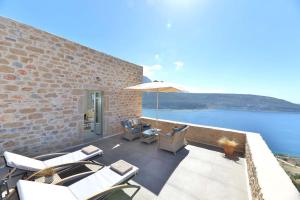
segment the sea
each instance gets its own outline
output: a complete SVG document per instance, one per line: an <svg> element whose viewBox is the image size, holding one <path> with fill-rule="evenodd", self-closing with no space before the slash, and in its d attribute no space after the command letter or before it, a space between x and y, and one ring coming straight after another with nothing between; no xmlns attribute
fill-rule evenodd
<svg viewBox="0 0 300 200"><path fill-rule="evenodd" d="M265 112L230 110L217 110L213 109L201 110L182 110L164 109L160 109L157 114L159 119L163 119L196 124L219 127L251 132L260 133L274 154L275 153L286 154L292 156L300 156L300 113L272 112ZM143 116L155 118L156 116L156 109L143 109Z"/></svg>

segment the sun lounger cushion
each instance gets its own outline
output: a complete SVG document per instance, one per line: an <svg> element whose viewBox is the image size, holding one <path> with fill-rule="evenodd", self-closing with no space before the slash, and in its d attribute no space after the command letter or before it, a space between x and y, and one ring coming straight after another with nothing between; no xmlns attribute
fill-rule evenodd
<svg viewBox="0 0 300 200"><path fill-rule="evenodd" d="M98 151L100 149L92 145L90 145L81 149L83 153L87 154L88 155L89 155Z"/></svg>
<svg viewBox="0 0 300 200"><path fill-rule="evenodd" d="M109 166L105 167L94 174L87 177L69 186L69 188L72 192L77 198L78 199L85 199L94 195L98 192L108 189L113 186L120 184L129 179L133 176L138 173L138 168L134 166L133 167L132 169L123 175L121 175L111 170Z"/></svg>
<svg viewBox="0 0 300 200"><path fill-rule="evenodd" d="M99 150L95 152L88 155L84 153L80 150L74 151L76 152L69 153L65 155L57 157L44 161L44 164L48 167L50 167L60 165L62 164L76 162L86 160L93 157L97 155L100 155L104 152L100 149L97 149Z"/></svg>
<svg viewBox="0 0 300 200"><path fill-rule="evenodd" d="M104 152L100 149L96 150L98 151L92 153L88 155L84 153L80 150L60 156L44 161L42 161L31 158L17 154L6 151L5 151L3 155L5 158L7 166L24 170L29 171L38 171L47 167L52 167L58 165L75 162L86 160L87 160L97 155L100 155Z"/></svg>
<svg viewBox="0 0 300 200"><path fill-rule="evenodd" d="M6 151L5 151L3 155L5 158L7 166L24 170L29 171L37 171L45 168L46 166L44 162L42 161L31 158L13 153Z"/></svg>
<svg viewBox="0 0 300 200"><path fill-rule="evenodd" d="M120 160L116 162L112 164L111 164L110 168L114 171L121 175L123 175L129 171L133 168L133 166L127 162L123 160Z"/></svg>
<svg viewBox="0 0 300 200"><path fill-rule="evenodd" d="M54 199L60 200L58 199L65 200L77 200L77 199L72 193L69 189L68 187L56 185L40 183L38 182L34 182L22 180L19 180L17 184L17 188L20 200L56 200Z"/></svg>

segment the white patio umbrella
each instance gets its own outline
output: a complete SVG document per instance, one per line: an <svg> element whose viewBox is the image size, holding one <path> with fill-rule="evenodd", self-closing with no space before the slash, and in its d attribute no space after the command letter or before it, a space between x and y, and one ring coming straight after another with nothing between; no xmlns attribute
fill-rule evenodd
<svg viewBox="0 0 300 200"><path fill-rule="evenodd" d="M145 92L156 92L156 126L157 124L158 117L159 99L159 93L162 92L182 92L187 93L188 91L182 87L176 84L172 83L165 82L161 81L154 81L152 82L140 84L134 86L126 87L125 89L127 90Z"/></svg>

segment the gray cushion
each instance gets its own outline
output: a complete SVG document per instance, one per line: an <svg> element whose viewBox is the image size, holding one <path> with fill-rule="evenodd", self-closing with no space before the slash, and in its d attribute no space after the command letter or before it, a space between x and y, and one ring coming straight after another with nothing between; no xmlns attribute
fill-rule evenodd
<svg viewBox="0 0 300 200"><path fill-rule="evenodd" d="M129 171L133 168L133 166L127 162L123 160L120 160L116 162L112 164L111 164L110 168L114 171L120 174L121 175L123 175Z"/></svg>
<svg viewBox="0 0 300 200"><path fill-rule="evenodd" d="M90 146L87 146L81 149L83 153L87 154L88 155L92 154L100 150L99 149L99 148L96 147L92 145L88 145Z"/></svg>

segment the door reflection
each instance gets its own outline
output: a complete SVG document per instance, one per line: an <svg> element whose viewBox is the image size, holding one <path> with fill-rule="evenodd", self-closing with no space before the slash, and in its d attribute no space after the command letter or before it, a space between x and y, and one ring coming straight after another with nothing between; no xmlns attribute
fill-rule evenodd
<svg viewBox="0 0 300 200"><path fill-rule="evenodd" d="M91 91L87 91L85 98L84 121L84 130L85 132L87 137L91 137L96 134L101 136L102 134L102 99L101 92Z"/></svg>

